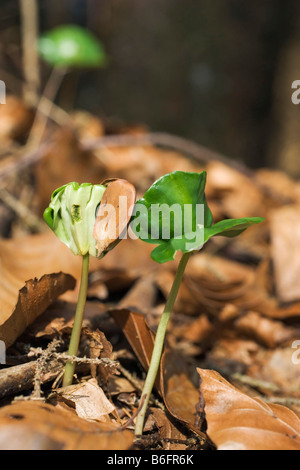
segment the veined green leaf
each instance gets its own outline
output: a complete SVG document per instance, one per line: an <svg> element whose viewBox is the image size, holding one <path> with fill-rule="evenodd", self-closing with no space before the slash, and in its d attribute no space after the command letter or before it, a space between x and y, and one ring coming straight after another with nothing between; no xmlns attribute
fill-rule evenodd
<svg viewBox="0 0 300 470"><path fill-rule="evenodd" d="M105 186L86 183L80 185L76 182L72 182L54 191L49 207L44 211L44 218L46 222L60 240L68 246L75 255L84 255L88 253L93 256L97 256L96 241L93 234L96 217L96 212L106 188Z"/></svg>
<svg viewBox="0 0 300 470"><path fill-rule="evenodd" d="M252 225L261 222L263 218L246 218L234 220L225 220L214 225L212 214L207 204L205 193L206 177L206 171L200 173L176 171L159 178L146 192L143 198L136 202L135 214L131 224L132 231L142 240L148 243L158 245L151 254L152 259L159 263L163 263L174 259L177 251L185 253L198 250L213 236L218 235L233 237L238 235Z"/></svg>

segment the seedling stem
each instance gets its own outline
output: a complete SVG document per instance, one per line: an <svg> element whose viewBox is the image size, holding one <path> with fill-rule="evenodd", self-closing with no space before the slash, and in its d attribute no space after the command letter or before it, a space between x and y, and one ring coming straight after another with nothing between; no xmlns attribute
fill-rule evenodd
<svg viewBox="0 0 300 470"><path fill-rule="evenodd" d="M153 351L146 379L142 393L141 398L146 397L142 407L137 417L135 431L135 435L142 435L143 431L145 416L152 391L156 378L159 369L167 326L175 303L179 289L187 263L190 257L191 253L184 253L179 264L175 278L160 321L156 335Z"/></svg>
<svg viewBox="0 0 300 470"><path fill-rule="evenodd" d="M86 301L88 285L89 261L89 253L85 254L87 255L82 256L82 263L81 280L76 311L74 321L70 343L68 353L69 356L76 356L78 352L84 313ZM72 384L75 367L75 364L71 362L67 362L65 369L63 384L63 388Z"/></svg>

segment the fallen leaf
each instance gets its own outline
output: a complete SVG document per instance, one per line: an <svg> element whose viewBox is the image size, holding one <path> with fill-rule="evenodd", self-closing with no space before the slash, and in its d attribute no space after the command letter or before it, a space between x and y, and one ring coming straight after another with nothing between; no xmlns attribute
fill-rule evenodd
<svg viewBox="0 0 300 470"><path fill-rule="evenodd" d="M62 294L67 290L75 288L75 280L72 276L62 273L45 275L39 279L33 279L27 282L20 290L15 305L13 303L14 296L6 291L2 291L5 287L7 279L3 279L0 289L0 339L5 342L7 348L11 346L15 341L36 318L47 309L47 307L51 304Z"/></svg>
<svg viewBox="0 0 300 470"><path fill-rule="evenodd" d="M122 393L132 393L136 391L135 387L125 378L123 377L111 375L108 380L108 384L107 384L110 395L115 396L113 395L118 395Z"/></svg>
<svg viewBox="0 0 300 470"><path fill-rule="evenodd" d="M129 309L133 309L137 311L147 313L154 307L157 296L157 289L152 278L149 276L145 276L136 281L136 282L128 292L123 298L119 304L118 307L122 309L125 308Z"/></svg>
<svg viewBox="0 0 300 470"><path fill-rule="evenodd" d="M76 280L80 279L81 273L81 257L73 255L69 249L49 230L47 234L23 236L19 238L6 240L0 239L0 276L1 280L0 289L0 301L8 304L13 307L17 300L19 291L28 279L39 278L48 273L57 273L61 271L72 275ZM64 296L70 300L77 301L77 296L75 292ZM99 262L95 259L91 259L91 269L95 269Z"/></svg>
<svg viewBox="0 0 300 470"><path fill-rule="evenodd" d="M300 450L300 419L294 412L287 408L279 405L268 405L258 399L250 397L237 389L216 372L211 370L196 369L202 379L201 390L205 403L205 412L207 424L207 433L219 450Z"/></svg>
<svg viewBox="0 0 300 470"><path fill-rule="evenodd" d="M155 336L154 332L151 330L142 314L125 309L118 310L113 310L109 312L121 329L144 369L148 370L151 358Z"/></svg>
<svg viewBox="0 0 300 470"><path fill-rule="evenodd" d="M86 336L88 343L89 357L93 359L111 359L112 357L113 348L111 344L107 339L104 333L98 329L93 331L88 328L84 328L82 331L82 335ZM91 364L91 374L94 379L97 375L98 370L99 375L104 382L107 382L109 376L118 372L115 366L107 366Z"/></svg>
<svg viewBox="0 0 300 470"><path fill-rule="evenodd" d="M48 204L54 190L71 181L77 181L79 184L87 182L93 184L97 184L105 178L107 174L100 161L92 152L84 150L81 146L75 131L69 127L62 127L55 131L51 137L51 145L41 160L35 165L36 193L36 197L39 207L41 215Z"/></svg>
<svg viewBox="0 0 300 470"><path fill-rule="evenodd" d="M300 205L277 208L271 215L270 222L272 243L271 247L274 266L276 287L277 293L281 301L288 302L294 301L300 299L299 283L300 273L300 254L299 250L300 242Z"/></svg>
<svg viewBox="0 0 300 470"><path fill-rule="evenodd" d="M60 299L55 302L39 317L26 329L25 336L30 340L40 338L51 340L57 335L70 334L73 326L74 316L76 309L76 304L64 301ZM107 313L107 307L99 302L86 301L85 312L83 323L83 328L96 328L100 325L105 327L114 326L114 323Z"/></svg>
<svg viewBox="0 0 300 470"><path fill-rule="evenodd" d="M192 322L176 328L173 332L177 337L183 337L186 341L194 343L203 343L210 337L214 330L213 326L208 319L206 315L200 315L197 319L192 321Z"/></svg>
<svg viewBox="0 0 300 470"><path fill-rule="evenodd" d="M6 406L0 409L0 450L126 450L130 448L133 442L133 432L120 430L117 426L110 423L102 423L90 422L78 417L71 411L57 408L47 404L35 402L22 402Z"/></svg>
<svg viewBox="0 0 300 470"><path fill-rule="evenodd" d="M164 450L181 451L187 449L187 437L169 420L164 411L158 408L150 408L150 411L154 419L156 426L157 426ZM177 442L181 440L183 442Z"/></svg>
<svg viewBox="0 0 300 470"><path fill-rule="evenodd" d="M246 314L237 319L234 323L234 328L243 335L245 335L249 338L254 339L263 345L270 348L274 348L279 345L291 340L300 336L300 330L296 328L286 326L281 322L266 318L264 318L256 312L247 312Z"/></svg>
<svg viewBox="0 0 300 470"><path fill-rule="evenodd" d="M0 141L2 145L10 143L15 140L24 141L28 135L30 129L33 122L34 116L33 110L28 107L25 103L21 101L18 97L10 95L11 96L7 96L5 106L0 106Z"/></svg>
<svg viewBox="0 0 300 470"><path fill-rule="evenodd" d="M259 215L263 217L265 215L264 196L260 188L253 179L249 177L221 162L217 161L211 161L206 168L209 176L207 184L207 198L218 198L223 212L229 218L250 217Z"/></svg>
<svg viewBox="0 0 300 470"><path fill-rule="evenodd" d="M166 408L172 416L186 425L196 433L205 439L207 438L206 434L197 426L197 411L196 406L199 401L199 392L191 379L191 372L186 361L182 355L173 351L165 351L162 358L160 371L161 391Z"/></svg>
<svg viewBox="0 0 300 470"><path fill-rule="evenodd" d="M290 177L282 171L267 168L257 169L255 176L256 181L260 183L265 189L269 191L274 198L279 202L286 204L296 202L298 198L297 183Z"/></svg>
<svg viewBox="0 0 300 470"><path fill-rule="evenodd" d="M81 383L78 385L74 385L64 388L59 395L74 403L76 412L78 416L87 420L106 422L109 422L110 420L108 415L113 412L115 408L105 395L101 387L99 387L96 379L90 379L89 381Z"/></svg>
<svg viewBox="0 0 300 470"><path fill-rule="evenodd" d="M6 240L0 238L0 276L3 280L0 285L0 289L7 290L9 294L17 297L17 293L27 280L36 277L41 277L47 272L61 272L70 273L77 280L81 279L81 256L74 256L70 250L57 237L50 229L46 234L23 236L19 238ZM101 260L91 257L90 262L90 273L99 270L104 272L100 280L107 283L109 290L114 282L119 282L119 279L124 278L124 285L128 285L138 278L141 271L149 268L156 267L156 263L150 259L151 248L140 240L125 239L117 247ZM69 296L63 297L69 300L77 301L76 293Z"/></svg>
<svg viewBox="0 0 300 470"><path fill-rule="evenodd" d="M294 396L300 398L300 369L298 364L293 362L293 356L297 350L292 348L292 341L289 346L265 352L254 357L247 371L247 374L256 379L274 383L280 388L281 392L289 396Z"/></svg>

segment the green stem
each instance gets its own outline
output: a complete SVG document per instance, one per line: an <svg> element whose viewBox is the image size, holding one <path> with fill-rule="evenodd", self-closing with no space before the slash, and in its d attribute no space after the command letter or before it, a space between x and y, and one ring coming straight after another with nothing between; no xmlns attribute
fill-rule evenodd
<svg viewBox="0 0 300 470"><path fill-rule="evenodd" d="M164 344L164 340L168 323L179 289L186 266L190 256L190 253L185 253L182 257L168 298L158 328L155 339L154 346L150 363L146 379L142 393L141 398L145 397L142 407L137 417L135 429L135 435L142 435L143 431L145 417L150 397L156 378L160 364Z"/></svg>
<svg viewBox="0 0 300 470"><path fill-rule="evenodd" d="M68 355L72 356L76 356L78 353L82 325L86 301L88 284L89 260L89 254L87 254L82 257L82 267L80 288L72 332L68 353ZM71 362L67 362L65 369L63 384L63 388L72 384L75 367L75 364Z"/></svg>

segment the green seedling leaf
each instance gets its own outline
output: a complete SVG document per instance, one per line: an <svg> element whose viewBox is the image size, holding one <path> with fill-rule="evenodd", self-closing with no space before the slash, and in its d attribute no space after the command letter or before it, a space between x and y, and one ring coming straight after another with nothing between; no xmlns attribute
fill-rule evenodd
<svg viewBox="0 0 300 470"><path fill-rule="evenodd" d="M185 253L198 250L214 235L222 235L228 237L235 237L252 225L261 222L263 218L246 218L234 220L225 220L214 225L212 214L207 204L205 193L206 177L206 171L200 173L176 171L159 178L146 192L143 198L136 203L134 217L131 226L134 233L145 242L158 245L150 255L155 262L163 263L174 259L177 251Z"/></svg>
<svg viewBox="0 0 300 470"><path fill-rule="evenodd" d="M96 37L88 31L80 27L73 25L65 25L51 30L40 37L38 44L39 53L42 58L53 67L98 67L105 66L107 62L106 54L102 44Z"/></svg>
<svg viewBox="0 0 300 470"><path fill-rule="evenodd" d="M95 239L93 233L96 217L96 213L106 188L104 185L94 185L87 183L80 185L76 182L72 182L58 189L53 193L49 207L44 211L44 218L46 222L60 240L68 246L74 254L83 256L87 254L94 256L98 256L98 252Z"/></svg>
<svg viewBox="0 0 300 470"><path fill-rule="evenodd" d="M257 224L265 220L259 217L250 217L252 218L228 219L224 220L217 223L212 226L213 227L205 228L205 234L204 239L206 243L209 239L214 236L223 236L227 237L232 238L237 236L243 232L252 225Z"/></svg>

